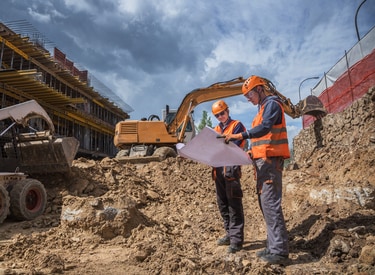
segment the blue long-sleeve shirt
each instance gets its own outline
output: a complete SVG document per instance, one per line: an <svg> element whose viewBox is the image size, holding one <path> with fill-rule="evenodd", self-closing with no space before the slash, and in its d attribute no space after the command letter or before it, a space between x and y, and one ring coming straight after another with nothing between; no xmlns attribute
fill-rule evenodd
<svg viewBox="0 0 375 275"><path fill-rule="evenodd" d="M282 110L279 104L277 103L278 97L274 96L266 96L263 100L258 107L259 108L264 105L263 118L261 124L253 128L242 133L243 139L252 138L258 138L263 136L267 134L271 129L273 125L282 124Z"/></svg>

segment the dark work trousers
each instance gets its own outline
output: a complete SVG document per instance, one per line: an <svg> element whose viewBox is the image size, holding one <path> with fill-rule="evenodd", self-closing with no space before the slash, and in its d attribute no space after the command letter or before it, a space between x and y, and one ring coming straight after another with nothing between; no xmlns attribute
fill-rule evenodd
<svg viewBox="0 0 375 275"><path fill-rule="evenodd" d="M218 207L224 223L224 228L226 232L226 236L229 236L231 244L243 244L244 238L244 216L242 200L243 194L241 187L239 176L229 178L224 176L224 167L213 168L216 169L216 176L215 180L217 200Z"/></svg>
<svg viewBox="0 0 375 275"><path fill-rule="evenodd" d="M289 254L288 239L288 234L282 209L282 172L284 160L280 157L274 157L272 158L254 160L255 169L256 167L257 187L258 199L260 207L264 217L267 229L267 247L271 253L287 256Z"/></svg>

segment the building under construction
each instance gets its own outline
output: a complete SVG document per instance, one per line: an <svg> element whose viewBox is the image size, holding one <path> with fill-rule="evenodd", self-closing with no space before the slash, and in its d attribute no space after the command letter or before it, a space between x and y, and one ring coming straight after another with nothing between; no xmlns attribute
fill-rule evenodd
<svg viewBox="0 0 375 275"><path fill-rule="evenodd" d="M37 101L48 113L52 119L56 130L56 134L62 136L73 136L79 140L80 146L77 156L96 157L114 156L117 151L113 143L114 125L119 121L129 118L128 112L133 110L124 102L122 107L118 100L115 104L97 88L90 85L94 77L89 76L88 71L78 69L71 60L67 59L65 54L57 48L53 48L53 56L45 47L42 39L22 35L22 28L28 28L32 25L27 23L7 24L0 23L0 82L1 108L9 106L33 99ZM107 87L100 84L102 89Z"/></svg>

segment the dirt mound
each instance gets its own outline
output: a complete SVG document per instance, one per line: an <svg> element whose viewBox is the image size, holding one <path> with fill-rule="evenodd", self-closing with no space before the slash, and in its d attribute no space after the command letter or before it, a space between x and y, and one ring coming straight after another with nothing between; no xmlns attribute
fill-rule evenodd
<svg viewBox="0 0 375 275"><path fill-rule="evenodd" d="M227 254L226 248L217 246L216 241L224 232L216 201L214 184L211 178L211 167L181 158L170 158L162 162L137 165L118 163L114 158L97 161L82 159L75 160L71 175L37 176L46 185L48 196L48 206L45 214L33 221L18 222L8 219L0 227L0 274L276 274L375 274L375 213L374 192L375 188L374 169L375 146L371 138L373 131L374 115L372 107L363 113L365 123L351 124L350 132L357 132L345 148L322 132L322 147L313 149L307 144L300 144L308 156L291 166L299 169L287 169L284 174L284 192L283 201L290 242L290 261L284 265L266 265L255 256L255 252L263 248L266 237L264 222L257 202L252 166L243 167L242 185L244 190L245 226L245 248L235 254ZM359 106L373 106L373 91L360 100ZM298 138L316 137L313 128L302 131ZM325 117L322 123L337 123L336 118L342 114Z"/></svg>

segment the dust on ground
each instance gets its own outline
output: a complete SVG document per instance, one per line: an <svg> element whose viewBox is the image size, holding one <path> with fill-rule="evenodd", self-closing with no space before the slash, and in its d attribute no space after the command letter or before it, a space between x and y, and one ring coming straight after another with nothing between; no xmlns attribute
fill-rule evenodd
<svg viewBox="0 0 375 275"><path fill-rule="evenodd" d="M47 188L48 202L46 213L34 220L21 222L8 219L0 226L0 274L375 274L375 170L375 144L372 123L363 133L364 138L349 150L332 146L319 147L302 166L292 165L284 172L283 208L289 233L290 261L283 265L269 265L256 258L255 252L264 248L266 236L264 221L258 206L252 166L243 166L242 184L244 193L245 227L245 240L244 249L234 254L228 254L226 247L216 245L216 240L224 235L222 222L217 208L215 190L210 167L182 158L169 158L164 161L138 165L121 163L114 159L107 158L97 161L82 158L74 161L71 174L37 177Z"/></svg>

